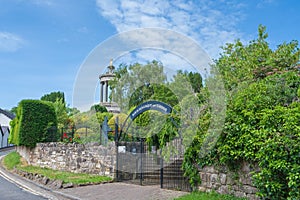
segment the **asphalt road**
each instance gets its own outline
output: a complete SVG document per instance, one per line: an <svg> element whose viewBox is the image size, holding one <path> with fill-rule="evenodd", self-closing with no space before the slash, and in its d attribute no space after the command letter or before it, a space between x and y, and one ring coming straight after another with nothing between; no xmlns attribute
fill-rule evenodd
<svg viewBox="0 0 300 200"><path fill-rule="evenodd" d="M0 175L0 200L45 200L46 198L39 196L23 189L12 183ZM0 151L0 156L5 155L11 151Z"/></svg>
<svg viewBox="0 0 300 200"><path fill-rule="evenodd" d="M8 181L4 178L1 175L0 177L0 200L45 200L45 198L31 193L20 188L14 184Z"/></svg>

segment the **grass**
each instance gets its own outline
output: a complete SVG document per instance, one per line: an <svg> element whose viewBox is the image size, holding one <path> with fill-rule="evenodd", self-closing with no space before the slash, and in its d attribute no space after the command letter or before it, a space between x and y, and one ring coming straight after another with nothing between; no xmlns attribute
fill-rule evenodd
<svg viewBox="0 0 300 200"><path fill-rule="evenodd" d="M10 153L6 156L4 158L3 163L5 167L9 170L11 170L16 166L20 165L21 161L20 162L21 156L16 152L12 152Z"/></svg>
<svg viewBox="0 0 300 200"><path fill-rule="evenodd" d="M175 199L178 200L200 200L198 199L205 200L246 200L246 198L241 198L235 197L231 195L222 195L215 192L206 193L204 192L192 192L192 193L182 196L178 198Z"/></svg>
<svg viewBox="0 0 300 200"><path fill-rule="evenodd" d="M64 184L65 183L81 184L94 183L99 183L113 180L109 177L96 175L80 173L75 173L63 171L48 169L50 168L44 168L28 165L27 165L23 162L21 162L21 156L16 152L12 152L5 156L5 157L3 161L4 166L9 170L16 168L23 171L30 173L39 174L47 177L51 179L60 180L62 180Z"/></svg>

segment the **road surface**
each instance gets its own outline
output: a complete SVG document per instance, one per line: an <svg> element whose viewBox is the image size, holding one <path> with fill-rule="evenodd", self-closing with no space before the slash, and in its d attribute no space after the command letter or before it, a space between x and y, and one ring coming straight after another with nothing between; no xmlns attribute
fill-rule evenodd
<svg viewBox="0 0 300 200"><path fill-rule="evenodd" d="M43 200L47 199L43 197L32 193L28 191L19 187L5 178L0 174L0 200ZM0 150L0 157L10 152L11 151L6 151Z"/></svg>

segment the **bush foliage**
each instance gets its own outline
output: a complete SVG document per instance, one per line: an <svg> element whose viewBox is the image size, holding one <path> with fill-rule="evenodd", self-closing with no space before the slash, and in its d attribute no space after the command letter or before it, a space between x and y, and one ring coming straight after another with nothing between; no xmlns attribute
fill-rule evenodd
<svg viewBox="0 0 300 200"><path fill-rule="evenodd" d="M57 124L56 114L52 103L38 100L22 100L19 104L17 108L17 114L15 119L11 121L12 132L9 139L12 144L18 145L22 145L30 147L35 147L36 143L41 142L56 141L59 137L56 132L56 128Z"/></svg>
<svg viewBox="0 0 300 200"><path fill-rule="evenodd" d="M209 108L199 119L199 127L197 134L192 143L185 153L183 166L186 176L190 177L190 182L195 185L201 181L197 169L207 165L226 165L232 169L236 169L243 160L258 165L261 171L253 173L253 183L258 189L258 195L264 199L300 199L300 91L300 51L298 47L298 42L294 41L280 45L274 50L270 49L266 39L265 27L259 26L259 38L244 46L239 40L232 44L228 44L223 48L224 52L213 67L213 71L219 71L224 82L227 96L227 108L225 121L221 135L210 153L204 156L200 155L200 149L207 134L207 130L211 121L211 114Z"/></svg>

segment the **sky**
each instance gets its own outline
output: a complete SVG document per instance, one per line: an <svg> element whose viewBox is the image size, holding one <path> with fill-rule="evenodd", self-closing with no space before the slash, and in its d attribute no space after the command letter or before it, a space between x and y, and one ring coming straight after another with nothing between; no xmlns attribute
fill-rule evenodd
<svg viewBox="0 0 300 200"><path fill-rule="evenodd" d="M217 59L221 51L220 46L239 39L245 44L257 37L257 29L260 24L265 25L269 36L267 40L274 50L277 45L294 40L300 40L299 16L300 1L294 0L198 0L191 1L181 0L166 1L118 0L0 0L0 89L1 93L0 108L8 110L17 105L23 99L38 99L45 94L56 91L61 91L65 93L67 103L71 108L73 104L73 94L77 79L80 75L80 70L91 54L97 49L107 53L111 51L110 46L104 46L117 35L127 36L132 31L143 28L159 28L174 31L187 37L195 42L213 59ZM152 49L144 49L122 55L114 55L114 65L157 59L170 68L177 69L185 65L185 61L178 59L178 55L168 52L162 53ZM99 87L98 76L103 73L105 63L109 64L109 59L106 55L103 58L99 57L99 69L96 62L93 73L88 75L93 85L93 91L98 91ZM93 101L98 102L97 92Z"/></svg>

